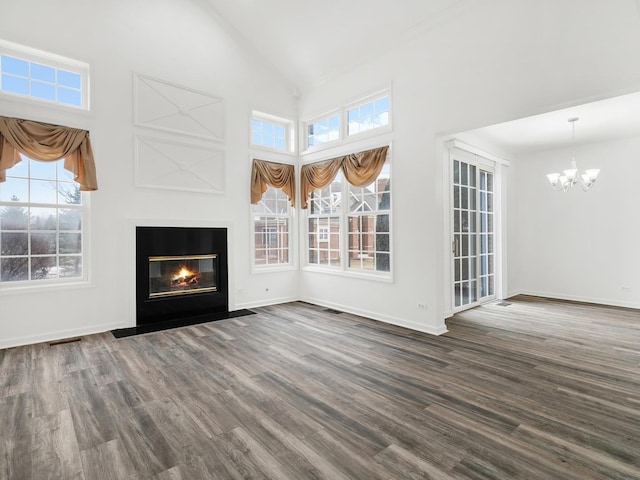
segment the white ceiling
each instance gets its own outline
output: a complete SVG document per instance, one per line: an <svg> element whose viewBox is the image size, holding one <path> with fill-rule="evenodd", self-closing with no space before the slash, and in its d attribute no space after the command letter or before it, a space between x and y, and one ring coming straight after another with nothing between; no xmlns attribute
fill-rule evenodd
<svg viewBox="0 0 640 480"><path fill-rule="evenodd" d="M487 149L489 148L498 149L502 155L509 154L513 155L564 147L571 145L571 125L568 120L576 117L580 119L575 122L575 144L596 142L631 136L640 136L640 92L625 95L525 118L507 122L457 134L453 136L471 145Z"/></svg>
<svg viewBox="0 0 640 480"><path fill-rule="evenodd" d="M471 0L267 0L207 0L217 15L231 27L244 44L249 46L274 67L296 88L306 90L395 46L416 33L425 31L442 22L450 15L463 8Z"/></svg>

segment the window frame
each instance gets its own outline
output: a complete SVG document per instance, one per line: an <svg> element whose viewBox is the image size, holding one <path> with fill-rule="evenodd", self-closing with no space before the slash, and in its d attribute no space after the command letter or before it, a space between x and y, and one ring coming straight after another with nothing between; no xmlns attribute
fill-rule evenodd
<svg viewBox="0 0 640 480"><path fill-rule="evenodd" d="M27 292L37 289L52 289L70 287L89 284L91 267L90 256L91 231L90 218L90 197L87 192L80 191L81 199L80 205L74 204L48 203L25 201L21 201L15 204L6 200L0 202L0 210L10 206L19 206L23 208L55 208L58 219L60 210L69 209L81 211L81 226L79 230L81 237L81 250L80 255L82 263L82 275L77 277L41 279L32 279L0 282L0 296L4 293ZM57 246L55 254L45 254L39 255L31 253L31 244L30 237L32 230L30 218L25 231L28 236L28 253L25 257L30 262L32 258L49 256L64 257L59 250L59 233L64 232L57 223L56 229L48 233L55 233ZM25 178L31 181L32 179L39 180L37 177L33 177L30 170ZM60 159L53 162L58 164L55 168L60 168L65 159ZM21 163L27 161L39 162L24 155ZM7 169L7 177L12 177L11 169ZM76 182L68 182L63 180L62 183L76 184ZM56 187L59 181L58 175L56 175ZM28 272L31 276L31 267Z"/></svg>
<svg viewBox="0 0 640 480"><path fill-rule="evenodd" d="M42 105L48 105L65 108L78 111L90 111L90 64L52 53L21 45L0 39L0 55L7 55L22 60L58 70L62 70L80 75L80 105L43 98L29 94L25 94L9 91L2 89L2 80L0 74L0 96L4 96L15 99L26 100ZM27 79L31 86L31 74ZM58 86L57 81L51 85ZM2 72L0 63L0 73Z"/></svg>
<svg viewBox="0 0 640 480"><path fill-rule="evenodd" d="M349 218L362 215L361 213L349 211L349 202L342 201L338 212L321 215L311 214L311 204L305 211L300 233L304 239L301 243L304 249L304 259L302 263L302 270L320 272L349 277L363 278L390 283L394 282L393 225L393 211L394 205L392 186L389 190L390 200L390 209L379 213L376 209L373 215L384 214L389 215L389 230L388 234L389 248L389 271L367 270L349 266ZM337 216L339 220L339 245L340 263L335 265L326 265L309 262L310 247L310 234L315 234L319 239L319 231L322 227L318 226L314 232L310 232L310 219ZM385 164L389 170L389 178L392 179L393 165L393 157L391 143L386 143L390 146ZM341 191L342 198L349 198L349 187L358 188L351 186L343 176ZM320 160L305 162L310 164L327 160L334 157L327 157ZM361 150L380 147L384 145L372 145ZM371 212L367 212L363 214L371 215Z"/></svg>
<svg viewBox="0 0 640 480"><path fill-rule="evenodd" d="M265 150L271 152L276 152L289 155L296 155L296 144L295 123L293 120L283 117L255 110L252 110L250 122L249 135L249 141L251 149L256 149ZM284 148L280 148L259 143L253 143L253 124L254 120L269 123L275 126L279 126L284 128L285 137L284 138Z"/></svg>

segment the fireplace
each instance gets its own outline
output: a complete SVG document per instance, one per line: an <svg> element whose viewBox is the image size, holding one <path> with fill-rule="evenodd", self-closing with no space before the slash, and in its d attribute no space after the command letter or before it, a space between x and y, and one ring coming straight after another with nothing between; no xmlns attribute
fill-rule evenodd
<svg viewBox="0 0 640 480"><path fill-rule="evenodd" d="M228 312L227 228L176 227L146 227L136 227L136 325L141 326L170 321L187 319Z"/></svg>
<svg viewBox="0 0 640 480"><path fill-rule="evenodd" d="M216 276L217 266L217 254L203 255L155 256L149 257L149 298L212 292L217 291L217 280Z"/></svg>

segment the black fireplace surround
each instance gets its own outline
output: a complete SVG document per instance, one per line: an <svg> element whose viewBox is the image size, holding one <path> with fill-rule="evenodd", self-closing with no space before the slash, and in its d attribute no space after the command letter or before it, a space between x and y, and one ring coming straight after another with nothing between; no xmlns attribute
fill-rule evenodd
<svg viewBox="0 0 640 480"><path fill-rule="evenodd" d="M250 310L237 310L229 312L227 228L175 227L161 227L137 226L136 231L136 326L113 330L112 334L118 338L253 314Z"/></svg>
<svg viewBox="0 0 640 480"><path fill-rule="evenodd" d="M137 326L142 326L162 322L228 312L227 228L171 227L140 227L136 227L136 298ZM180 258L191 258L200 256L209 258L207 265L213 264L213 272L207 268L209 276L213 275L214 292L211 288L201 290L185 288L178 288L166 295L158 295L150 291L150 284L150 264L158 276L160 270L157 260L168 259L167 264L188 263Z"/></svg>

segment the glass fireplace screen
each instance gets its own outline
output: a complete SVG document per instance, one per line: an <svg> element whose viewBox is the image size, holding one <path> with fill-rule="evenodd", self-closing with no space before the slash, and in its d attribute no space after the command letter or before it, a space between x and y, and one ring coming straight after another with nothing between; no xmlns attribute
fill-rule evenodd
<svg viewBox="0 0 640 480"><path fill-rule="evenodd" d="M149 298L209 292L217 291L216 277L217 257L216 253L207 255L181 256L159 256L149 257Z"/></svg>

